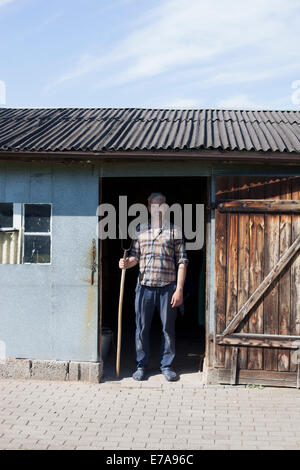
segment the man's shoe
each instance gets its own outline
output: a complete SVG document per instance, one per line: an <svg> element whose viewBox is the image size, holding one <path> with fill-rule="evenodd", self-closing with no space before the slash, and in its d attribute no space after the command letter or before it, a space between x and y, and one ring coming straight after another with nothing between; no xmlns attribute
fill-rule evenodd
<svg viewBox="0 0 300 470"><path fill-rule="evenodd" d="M162 369L162 372L165 377L167 381L172 382L170 381L175 381L179 380L179 376L173 371L169 368L164 368L166 369Z"/></svg>
<svg viewBox="0 0 300 470"><path fill-rule="evenodd" d="M144 368L138 367L136 371L134 372L132 376L134 380L141 381L145 379L146 370Z"/></svg>

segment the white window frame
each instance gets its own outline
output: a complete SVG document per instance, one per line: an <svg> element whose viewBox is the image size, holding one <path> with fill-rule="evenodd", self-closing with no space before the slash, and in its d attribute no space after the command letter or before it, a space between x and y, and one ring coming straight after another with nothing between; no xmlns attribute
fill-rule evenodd
<svg viewBox="0 0 300 470"><path fill-rule="evenodd" d="M10 232L14 231L19 230L22 228L22 204L20 203L5 202L1 201L1 204L12 204L13 206L13 226L11 227L4 227L0 228L0 232Z"/></svg>
<svg viewBox="0 0 300 470"><path fill-rule="evenodd" d="M52 264L52 203L48 203L46 202L41 203L27 202L28 203L23 203L23 207L22 228L22 264L29 265L31 265L48 266ZM25 237L25 235L46 236L50 237L50 262L48 263L35 263L25 262L24 259ZM50 207L50 231L48 232L25 232L25 205L49 205Z"/></svg>

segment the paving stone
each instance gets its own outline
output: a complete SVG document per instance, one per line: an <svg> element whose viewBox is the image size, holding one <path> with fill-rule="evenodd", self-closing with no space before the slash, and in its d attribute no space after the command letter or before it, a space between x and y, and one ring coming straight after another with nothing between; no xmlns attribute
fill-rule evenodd
<svg viewBox="0 0 300 470"><path fill-rule="evenodd" d="M126 381L99 384L83 382L67 382L29 380L19 381L9 379L0 381L1 406L0 411L0 449L53 449L57 448L66 449L173 449L259 449L263 448L300 449L300 439L299 390L274 389L263 394L250 393L241 387L211 387L207 390L189 384L189 388L175 387L167 383L160 384L160 388L148 387ZM247 407L247 411L243 410L242 405Z"/></svg>

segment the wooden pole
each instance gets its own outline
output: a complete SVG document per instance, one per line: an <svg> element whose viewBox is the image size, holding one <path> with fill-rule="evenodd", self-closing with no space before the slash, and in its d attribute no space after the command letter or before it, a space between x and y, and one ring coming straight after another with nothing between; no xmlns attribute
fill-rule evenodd
<svg viewBox="0 0 300 470"><path fill-rule="evenodd" d="M119 377L120 367L121 342L122 328L122 312L123 300L124 290L125 278L126 268L122 269L122 270L120 286L119 305L118 310L118 329L117 344L117 348L116 369L116 376ZM124 250L123 259L125 259L127 255L127 250Z"/></svg>

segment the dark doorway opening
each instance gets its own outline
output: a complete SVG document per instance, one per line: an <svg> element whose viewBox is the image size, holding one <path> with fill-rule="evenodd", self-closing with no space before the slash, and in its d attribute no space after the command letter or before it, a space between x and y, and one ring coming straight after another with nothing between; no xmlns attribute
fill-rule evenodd
<svg viewBox="0 0 300 470"><path fill-rule="evenodd" d="M189 262L185 287L184 314L178 309L176 324L176 356L173 364L174 368L180 375L201 371L205 349L205 305L206 273L205 242L201 250L187 250ZM118 222L119 195L126 195L128 208L131 204L138 203L147 204L147 197L153 192L160 192L165 194L169 205L174 203L185 204L206 204L207 192L207 177L107 177L101 179L101 203L111 203L116 209ZM122 249L121 240L106 239L101 242L102 250L102 271L100 277L102 326L113 329L113 339L111 348L104 364L104 380L113 380L115 376L115 370L118 318L118 308L121 272L117 264L122 255ZM138 272L138 266L126 271L125 287L122 318L122 344L120 377L129 377L135 369L135 313L134 306L135 290ZM150 353L149 374L158 374L160 365L161 324L159 314L156 310L154 315L150 335Z"/></svg>

